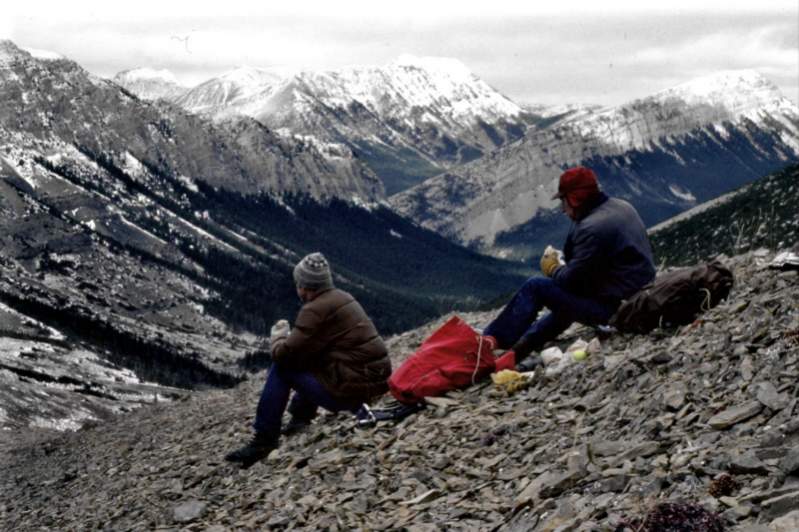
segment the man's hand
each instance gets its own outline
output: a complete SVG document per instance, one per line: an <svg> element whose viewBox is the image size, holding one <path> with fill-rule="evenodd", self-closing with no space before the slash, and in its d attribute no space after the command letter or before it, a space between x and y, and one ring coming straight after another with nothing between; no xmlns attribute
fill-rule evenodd
<svg viewBox="0 0 799 532"><path fill-rule="evenodd" d="M289 335L290 331L290 327L288 321L284 319L281 319L272 326L270 333L270 344L273 345L278 341L284 339Z"/></svg>
<svg viewBox="0 0 799 532"><path fill-rule="evenodd" d="M551 277L560 266L565 265L562 259L562 252L549 245L545 250L540 261L540 269L547 277Z"/></svg>

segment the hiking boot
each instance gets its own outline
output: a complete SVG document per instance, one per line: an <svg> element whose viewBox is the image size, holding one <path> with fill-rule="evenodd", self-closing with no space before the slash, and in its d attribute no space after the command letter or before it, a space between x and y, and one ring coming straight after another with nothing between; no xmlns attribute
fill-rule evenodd
<svg viewBox="0 0 799 532"><path fill-rule="evenodd" d="M292 416L289 421L281 430L281 434L285 436L289 436L303 431L308 428L311 424L310 420L299 419Z"/></svg>
<svg viewBox="0 0 799 532"><path fill-rule="evenodd" d="M543 361L540 355L536 354L532 354L517 363L516 367L516 371L523 373L533 371L538 367L543 365Z"/></svg>
<svg viewBox="0 0 799 532"><path fill-rule="evenodd" d="M278 442L276 438L266 436L262 434L256 433L250 442L246 445L226 455L225 460L232 462L240 463L241 469L247 469L257 462L268 456L270 452L278 447Z"/></svg>

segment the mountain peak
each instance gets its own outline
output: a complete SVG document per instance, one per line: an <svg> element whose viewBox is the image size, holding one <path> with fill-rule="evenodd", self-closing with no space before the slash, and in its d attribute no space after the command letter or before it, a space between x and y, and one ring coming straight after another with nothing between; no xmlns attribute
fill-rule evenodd
<svg viewBox="0 0 799 532"><path fill-rule="evenodd" d="M454 58L427 56L416 56L409 54L403 54L390 64L391 66L404 67L412 67L437 73L447 74L453 77L468 78L473 76L472 72L460 61Z"/></svg>
<svg viewBox="0 0 799 532"><path fill-rule="evenodd" d="M219 79L227 81L239 86L246 87L259 86L277 82L282 78L279 75L265 69L243 65L235 68L223 74Z"/></svg>
<svg viewBox="0 0 799 532"><path fill-rule="evenodd" d="M656 93L653 98L661 100L672 98L677 98L689 103L703 103L712 102L722 105L728 109L738 111L746 107L758 107L784 98L776 85L754 70L746 69L742 70L726 70L696 78L666 90Z"/></svg>
<svg viewBox="0 0 799 532"><path fill-rule="evenodd" d="M9 39L0 39L0 61L7 61L13 59L28 59L32 58L45 61L62 60L66 58L62 55L52 51L19 46Z"/></svg>
<svg viewBox="0 0 799 532"><path fill-rule="evenodd" d="M15 58L26 57L30 55L30 53L17 46L14 42L8 39L0 39L0 59L6 59Z"/></svg>

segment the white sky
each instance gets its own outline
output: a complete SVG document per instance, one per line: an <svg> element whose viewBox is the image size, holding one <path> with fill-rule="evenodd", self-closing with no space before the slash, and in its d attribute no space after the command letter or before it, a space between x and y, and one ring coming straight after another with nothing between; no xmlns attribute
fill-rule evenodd
<svg viewBox="0 0 799 532"><path fill-rule="evenodd" d="M481 78L517 102L555 104L580 102L614 105L661 90L699 76L726 69L752 68L774 81L788 97L799 103L799 0L670 0L667 7L648 8L626 1L581 2L574 0L558 0L541 7L531 0L526 7L504 0L404 0L386 8L379 0L301 0L281 5L253 6L241 0L179 2L139 0L120 7L109 7L110 1L58 1L27 0L2 9L0 38L10 38L19 46L55 51L75 60L93 73L108 77L122 70L144 66L170 69L183 84L192 85L241 65L269 68L334 69L349 65L384 65L404 53L457 58Z"/></svg>

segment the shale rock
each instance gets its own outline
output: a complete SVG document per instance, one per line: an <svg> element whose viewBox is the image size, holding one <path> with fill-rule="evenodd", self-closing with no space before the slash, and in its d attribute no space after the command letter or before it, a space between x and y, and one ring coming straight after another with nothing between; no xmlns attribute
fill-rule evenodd
<svg viewBox="0 0 799 532"><path fill-rule="evenodd" d="M728 530L782 530L793 525L799 505L796 450L799 446L799 351L794 340L799 336L799 273L766 270L771 255L748 255L723 260L733 268L737 281L729 299L687 326L639 335L615 335L601 339L601 351L549 378L541 373L529 388L511 395L495 389L490 380L430 401L428 407L398 423L382 421L372 428L359 428L350 414L322 414L303 432L282 438L280 448L251 468L243 471L224 462L224 454L246 442L264 377L263 371L234 389L190 392L185 399L147 405L98 424L56 436L1 434L10 443L0 449L0 530L263 530L267 529L334 530L508 530L611 531L667 501L685 501L720 515ZM447 317L387 340L395 368ZM573 326L553 344L564 350L579 337L587 342L597 335L591 327ZM474 327L483 328L497 312L463 314ZM717 485L724 474L730 477L724 490ZM671 359L649 360L664 351ZM375 408L391 402L387 396Z"/></svg>

